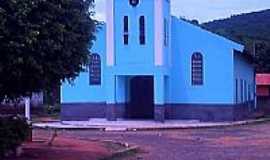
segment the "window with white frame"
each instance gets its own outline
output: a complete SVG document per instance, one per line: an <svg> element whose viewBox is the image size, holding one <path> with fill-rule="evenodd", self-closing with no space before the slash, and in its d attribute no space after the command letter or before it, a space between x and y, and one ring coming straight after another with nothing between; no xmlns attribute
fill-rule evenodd
<svg viewBox="0 0 270 160"><path fill-rule="evenodd" d="M200 52L196 52L192 54L191 61L191 66L192 64L191 68L192 80L192 85L203 85L203 77L204 79L203 72L203 56Z"/></svg>
<svg viewBox="0 0 270 160"><path fill-rule="evenodd" d="M90 55L89 72L89 84L92 85L100 85L101 83L101 60L99 55L95 53L94 53Z"/></svg>

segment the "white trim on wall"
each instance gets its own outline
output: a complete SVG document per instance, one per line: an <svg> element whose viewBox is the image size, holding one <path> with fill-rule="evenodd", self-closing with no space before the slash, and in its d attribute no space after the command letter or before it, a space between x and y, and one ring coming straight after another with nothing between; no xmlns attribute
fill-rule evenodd
<svg viewBox="0 0 270 160"><path fill-rule="evenodd" d="M107 62L107 66L114 66L114 0L106 0L106 20L107 24L106 29L106 48Z"/></svg>
<svg viewBox="0 0 270 160"><path fill-rule="evenodd" d="M155 32L154 45L155 49L154 50L155 54L155 58L154 58L156 67L157 66L162 66L163 64L163 57L164 39L164 33L163 35L164 29L164 24L163 5L163 0L155 0L154 3L154 22L155 28L154 26Z"/></svg>
<svg viewBox="0 0 270 160"><path fill-rule="evenodd" d="M168 34L169 38L168 37L169 45L169 51L168 55L169 53L168 58L169 58L168 62L170 67L171 67L173 62L172 61L172 38L171 40L172 34L172 18L170 14L169 19L169 34L168 32L169 36ZM171 15L171 9L169 6L169 12Z"/></svg>

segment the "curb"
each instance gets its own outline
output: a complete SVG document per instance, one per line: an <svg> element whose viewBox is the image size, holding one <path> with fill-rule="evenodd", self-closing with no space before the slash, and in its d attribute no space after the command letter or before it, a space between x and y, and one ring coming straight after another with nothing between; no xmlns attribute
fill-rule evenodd
<svg viewBox="0 0 270 160"><path fill-rule="evenodd" d="M171 126L165 127L161 127L153 128L155 127L150 128L144 127L146 128L126 128L126 131L147 131L164 130L169 130L186 129L198 129L211 128L215 128L232 127L241 126L254 124L266 122L270 121L270 118L263 118L265 119L250 120L244 121L230 122L226 122L222 124L207 125L203 124L194 125L186 126L177 126L175 127Z"/></svg>
<svg viewBox="0 0 270 160"><path fill-rule="evenodd" d="M33 124L33 128L42 129L61 130L91 130L109 132L113 132L138 131L165 130L188 129L194 129L211 128L215 128L230 127L246 125L253 124L261 123L270 121L270 118L264 118L260 119L251 120L241 121L232 122L216 123L203 123L193 124L178 126L173 126L167 125L169 126L148 127L131 127L111 126L107 126L109 127L103 126L63 126L59 127L51 126L47 125L42 127L37 124Z"/></svg>
<svg viewBox="0 0 270 160"><path fill-rule="evenodd" d="M186 129L196 129L213 128L231 127L238 126L242 126L246 125L253 124L261 123L270 121L270 118L264 118L262 119L252 120L242 121L232 122L228 122L217 124L210 125L208 124L202 124L182 126L173 126L155 127L145 127L135 128L129 127L131 128L115 127L105 127L103 131L108 132L114 132L118 131L122 132L127 131L134 131L132 132L141 131L147 131L164 130L169 130Z"/></svg>

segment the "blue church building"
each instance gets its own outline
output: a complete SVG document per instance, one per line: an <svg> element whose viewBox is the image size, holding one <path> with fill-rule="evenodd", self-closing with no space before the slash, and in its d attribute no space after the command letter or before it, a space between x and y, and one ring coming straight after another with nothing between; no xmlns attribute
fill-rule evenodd
<svg viewBox="0 0 270 160"><path fill-rule="evenodd" d="M107 18L106 23L97 28L97 39L91 49L90 64L86 72L82 72L73 84L63 84L61 88L61 116L62 120L87 120L93 118L106 118L113 121L119 118L130 119L150 119L161 121L168 119L194 119L204 121L232 121L247 118L255 108L255 79L254 68L243 46L171 15L170 0L106 0L106 10Z"/></svg>

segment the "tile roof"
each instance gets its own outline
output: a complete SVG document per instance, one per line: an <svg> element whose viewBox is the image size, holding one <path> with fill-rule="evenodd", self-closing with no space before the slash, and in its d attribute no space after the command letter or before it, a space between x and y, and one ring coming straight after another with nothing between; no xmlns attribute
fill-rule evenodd
<svg viewBox="0 0 270 160"><path fill-rule="evenodd" d="M256 84L259 85L270 85L270 74L256 74Z"/></svg>

